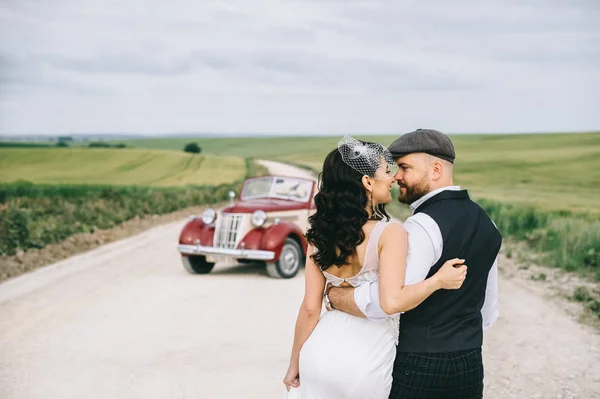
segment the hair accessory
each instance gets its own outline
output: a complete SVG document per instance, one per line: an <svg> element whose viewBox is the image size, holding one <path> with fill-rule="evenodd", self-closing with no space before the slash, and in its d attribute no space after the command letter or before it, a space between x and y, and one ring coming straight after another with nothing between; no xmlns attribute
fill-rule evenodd
<svg viewBox="0 0 600 399"><path fill-rule="evenodd" d="M378 178L377 171L383 166L383 172L389 176L394 176L398 168L390 151L382 145L377 143L362 142L346 135L338 143L338 150L342 156L343 161L355 170L364 175L374 178Z"/></svg>

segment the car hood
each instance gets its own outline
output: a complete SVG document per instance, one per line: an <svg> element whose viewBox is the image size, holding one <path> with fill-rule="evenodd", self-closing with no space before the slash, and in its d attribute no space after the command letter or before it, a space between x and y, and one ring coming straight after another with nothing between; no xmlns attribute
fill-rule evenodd
<svg viewBox="0 0 600 399"><path fill-rule="evenodd" d="M266 212L282 211L303 209L307 209L307 204L288 200L278 199L255 199L253 200L244 200L236 202L233 206L227 207L221 211L225 213L251 213L257 210L262 210Z"/></svg>

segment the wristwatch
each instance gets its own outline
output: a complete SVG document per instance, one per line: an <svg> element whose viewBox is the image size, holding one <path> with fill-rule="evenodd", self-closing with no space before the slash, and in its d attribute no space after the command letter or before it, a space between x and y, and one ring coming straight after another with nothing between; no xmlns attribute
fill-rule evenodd
<svg viewBox="0 0 600 399"><path fill-rule="evenodd" d="M334 286L330 286L325 290L324 294L324 298L325 304L327 310L330 311L335 309L332 305L329 297L329 293L330 289Z"/></svg>

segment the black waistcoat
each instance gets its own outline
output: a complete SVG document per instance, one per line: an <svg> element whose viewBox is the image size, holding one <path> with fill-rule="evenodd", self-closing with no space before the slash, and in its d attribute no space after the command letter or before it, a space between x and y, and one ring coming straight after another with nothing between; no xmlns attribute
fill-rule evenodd
<svg viewBox="0 0 600 399"><path fill-rule="evenodd" d="M468 267L467 277L462 287L458 290L438 290L416 308L403 314L400 319L400 332L398 352L425 352L430 353L451 352L474 349L482 346L483 336L481 311L485 298L488 274L500 249L502 237L488 216L477 204L470 200L467 191L459 191L445 190L427 200L414 211L428 214L439 226L443 240L443 249L440 259L430 270L428 278L435 274L445 261L454 258L465 259L465 263Z"/></svg>

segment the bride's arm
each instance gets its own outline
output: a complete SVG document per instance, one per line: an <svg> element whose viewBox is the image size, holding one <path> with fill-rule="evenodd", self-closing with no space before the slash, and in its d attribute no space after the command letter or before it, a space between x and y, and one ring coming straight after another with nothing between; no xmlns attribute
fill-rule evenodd
<svg viewBox="0 0 600 399"><path fill-rule="evenodd" d="M300 351L304 343L313 331L319 320L322 308L322 301L325 284L325 278L319 268L313 261L311 257L314 251L312 246L308 246L305 270L305 293L303 301L301 305L296 323L294 338L290 362L290 368L284 380L288 385L297 386L289 381L293 381L293 376L290 380L290 374L297 373L298 368Z"/></svg>
<svg viewBox="0 0 600 399"><path fill-rule="evenodd" d="M454 259L449 261L433 276L417 284L411 285L405 285L406 266L408 247L408 235L406 231L400 224L392 223L386 227L380 239L379 274L379 299L382 310L389 315L410 310L416 307L434 292L443 288L450 289L462 286L463 276L466 272L466 267L455 268L454 265L461 264L462 260Z"/></svg>

